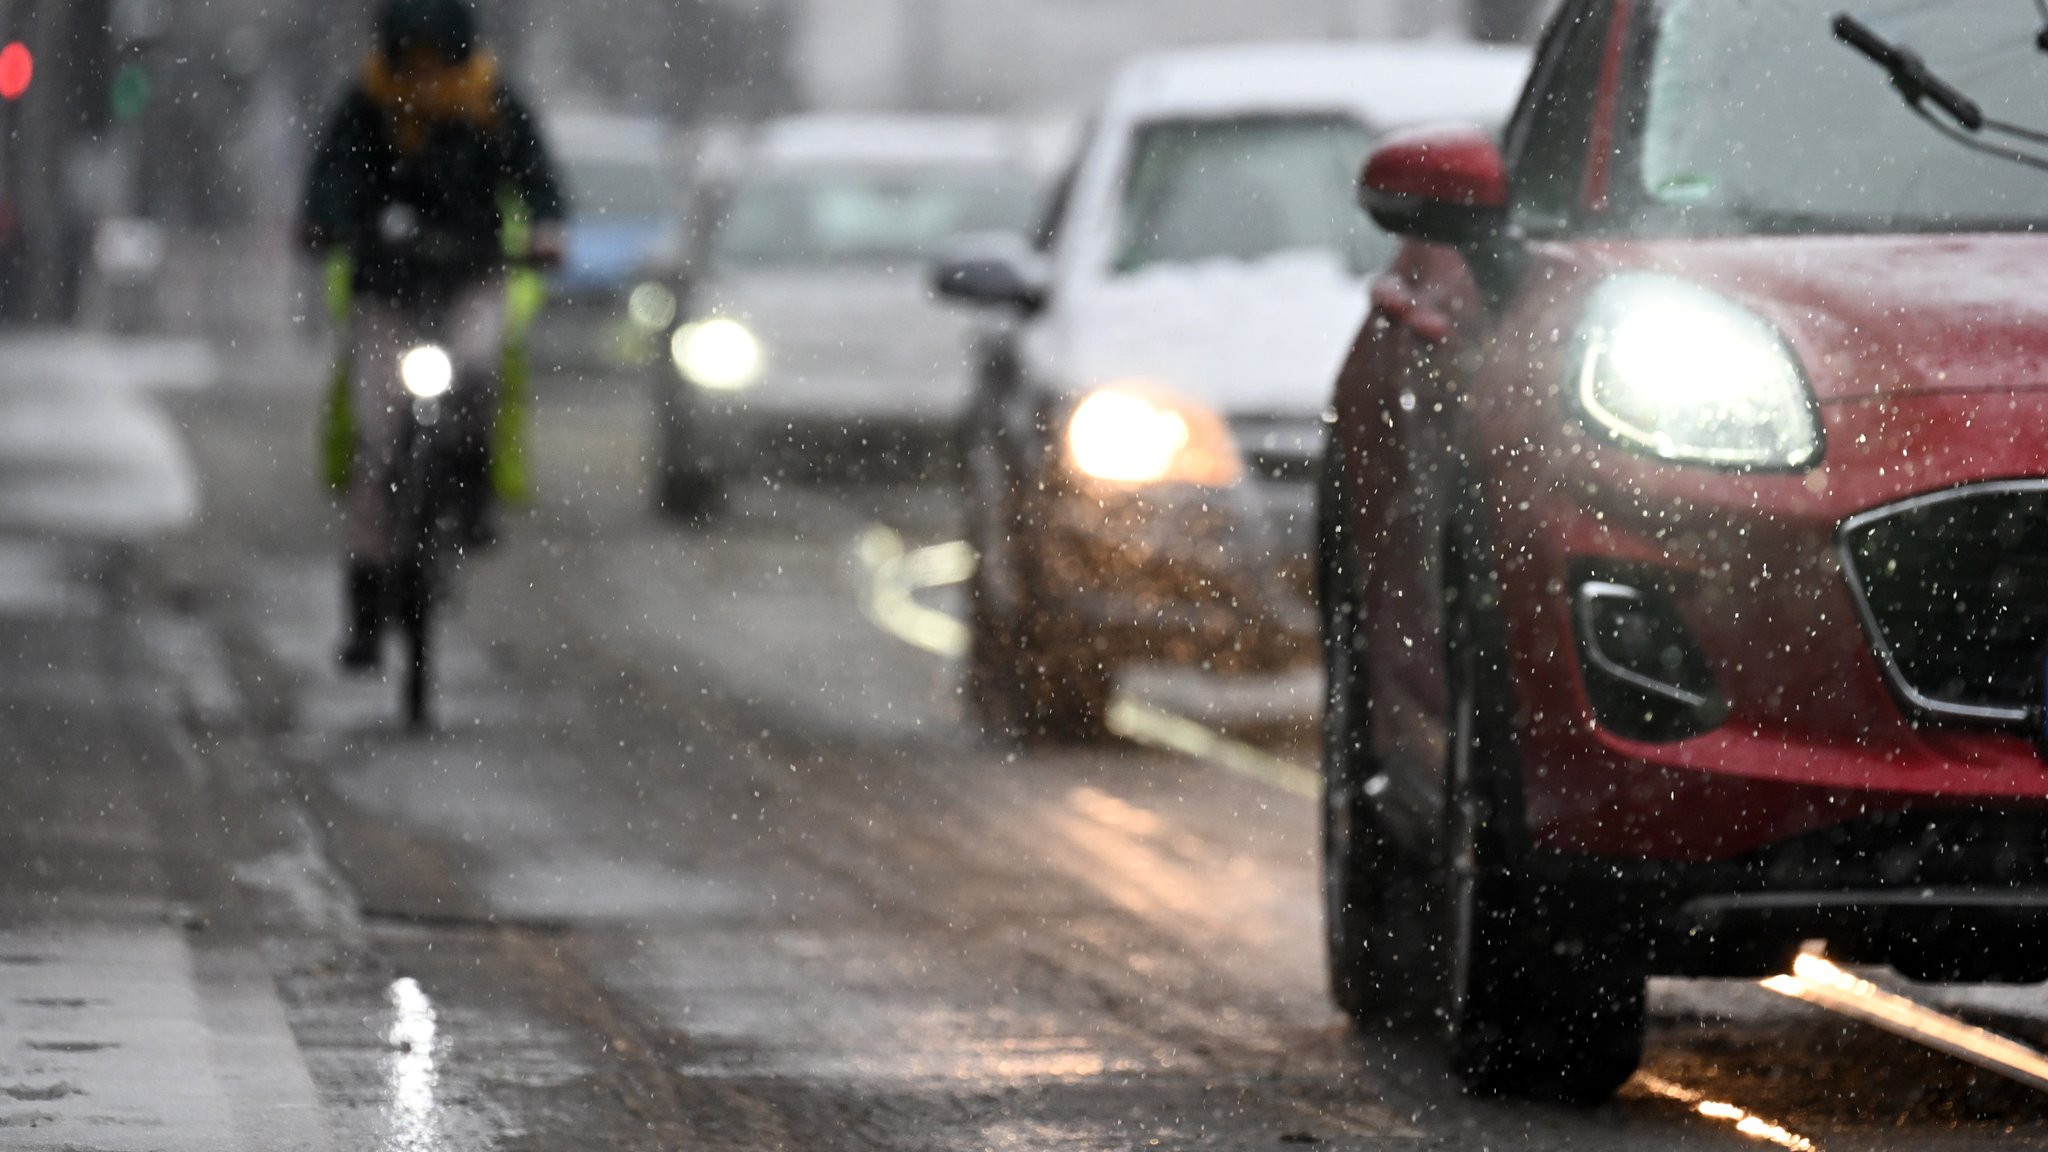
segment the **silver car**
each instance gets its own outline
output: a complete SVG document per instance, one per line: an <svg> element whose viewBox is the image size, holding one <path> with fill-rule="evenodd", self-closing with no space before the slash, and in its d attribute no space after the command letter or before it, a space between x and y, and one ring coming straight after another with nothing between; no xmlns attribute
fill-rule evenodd
<svg viewBox="0 0 2048 1152"><path fill-rule="evenodd" d="M917 471L948 452L970 393L961 366L970 320L937 304L926 280L927 261L956 234L1020 226L1035 209L1040 190L1030 133L1002 121L955 117L812 116L771 122L698 185L683 305L658 371L655 493L662 508L689 518L711 513L733 480L791 473L840 473L876 467Z"/></svg>

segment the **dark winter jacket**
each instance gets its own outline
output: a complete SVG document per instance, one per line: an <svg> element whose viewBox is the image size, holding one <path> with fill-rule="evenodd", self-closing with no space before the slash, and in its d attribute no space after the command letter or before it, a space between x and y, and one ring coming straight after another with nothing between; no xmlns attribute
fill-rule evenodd
<svg viewBox="0 0 2048 1152"><path fill-rule="evenodd" d="M493 83L491 107L482 115L436 119L423 126L404 124L372 96L372 78L352 87L332 121L311 165L301 224L307 235L351 251L356 291L396 300L472 282L502 261L503 193L516 198L537 224L562 220L566 206L554 169L529 110L504 86ZM394 204L409 207L433 248L394 248L380 241L380 223ZM422 137L401 148L401 130Z"/></svg>

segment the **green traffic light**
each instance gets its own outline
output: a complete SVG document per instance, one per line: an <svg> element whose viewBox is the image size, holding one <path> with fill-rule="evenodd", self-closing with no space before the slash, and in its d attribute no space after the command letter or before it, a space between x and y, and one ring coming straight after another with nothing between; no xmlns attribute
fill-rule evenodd
<svg viewBox="0 0 2048 1152"><path fill-rule="evenodd" d="M111 104L112 112L117 119L127 120L139 116L145 109L151 97L151 83L145 70L139 64L128 64L120 68L112 83Z"/></svg>

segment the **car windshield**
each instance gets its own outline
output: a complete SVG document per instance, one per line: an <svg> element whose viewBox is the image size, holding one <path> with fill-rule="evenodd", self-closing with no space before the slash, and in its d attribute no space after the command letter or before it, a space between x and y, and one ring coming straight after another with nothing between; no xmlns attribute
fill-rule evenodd
<svg viewBox="0 0 2048 1152"><path fill-rule="evenodd" d="M1114 267L1123 273L1159 265L1224 260L1249 261L1289 251L1326 251L1341 256L1349 267L1362 271L1378 266L1391 253L1394 243L1370 224L1356 206L1354 188L1359 164L1371 145L1371 136L1357 121L1339 116L1157 121L1138 130L1122 197L1120 238Z"/></svg>
<svg viewBox="0 0 2048 1152"><path fill-rule="evenodd" d="M2048 126L2048 57L2035 46L2041 15L2023 0L1953 4L1902 2L1846 4L1841 0L1671 0L1665 6L1650 66L1640 165L1643 192L1653 213L1679 213L1701 228L1744 231L2012 230L2048 223L2048 174L1969 150L1916 117L1874 64L1834 39L1830 22L1845 8L1889 38L1921 54L1935 71L1980 101L1988 115L2031 126Z"/></svg>
<svg viewBox="0 0 2048 1152"><path fill-rule="evenodd" d="M951 169L851 169L765 175L742 182L732 194L711 242L712 263L719 266L894 265L926 259L951 238L968 233L1020 230L1027 226L1036 204L1036 183L1022 170L964 167Z"/></svg>

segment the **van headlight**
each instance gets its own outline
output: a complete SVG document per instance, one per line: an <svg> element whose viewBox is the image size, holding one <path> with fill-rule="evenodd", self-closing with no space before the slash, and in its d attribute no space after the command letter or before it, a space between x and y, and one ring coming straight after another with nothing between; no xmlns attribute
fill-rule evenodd
<svg viewBox="0 0 2048 1152"><path fill-rule="evenodd" d="M684 378L701 387L716 391L735 391L747 388L758 382L765 367L765 352L756 336L740 321L725 317L715 317L685 324L676 331L671 340L671 355L676 368Z"/></svg>
<svg viewBox="0 0 2048 1152"><path fill-rule="evenodd" d="M1066 459L1073 470L1092 479L1127 485L1183 483L1222 488L1237 483L1243 471L1237 447L1223 419L1205 407L1152 386L1136 383L1107 386L1085 396L1071 411L1065 430Z"/></svg>
<svg viewBox="0 0 2048 1152"><path fill-rule="evenodd" d="M1695 284L1656 273L1617 276L1596 290L1583 333L1580 359L1568 390L1579 413L1589 427L1634 450L1668 460L1742 468L1799 468L1814 462L1822 447L1816 404L1793 352L1774 329L1750 312Z"/></svg>

